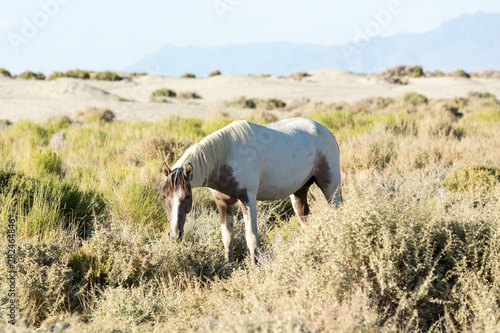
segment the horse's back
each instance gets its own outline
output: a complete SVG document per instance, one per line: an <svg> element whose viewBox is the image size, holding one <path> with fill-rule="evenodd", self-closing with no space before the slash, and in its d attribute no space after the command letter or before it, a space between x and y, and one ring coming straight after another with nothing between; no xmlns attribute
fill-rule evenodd
<svg viewBox="0 0 500 333"><path fill-rule="evenodd" d="M269 124L263 126L265 127L286 133L297 131L301 131L308 132L312 134L325 130L328 131L324 126L313 120L305 118L289 118L278 122Z"/></svg>
<svg viewBox="0 0 500 333"><path fill-rule="evenodd" d="M258 170L260 181L258 199L265 200L281 198L292 193L300 188L313 176L318 165L322 161L326 161L332 170L336 169L335 165L339 165L338 146L332 133L322 125L312 120L301 118L293 118L263 126L250 124L258 145L262 144L257 157L254 161L259 162L250 167L254 171Z"/></svg>
<svg viewBox="0 0 500 333"><path fill-rule="evenodd" d="M267 125L265 127L282 134L288 145L291 149L295 145L304 145L308 144L311 145L311 149L315 148L318 151L324 150L334 154L338 152L338 146L334 136L326 127L317 122L310 119L302 118L290 118L279 122Z"/></svg>

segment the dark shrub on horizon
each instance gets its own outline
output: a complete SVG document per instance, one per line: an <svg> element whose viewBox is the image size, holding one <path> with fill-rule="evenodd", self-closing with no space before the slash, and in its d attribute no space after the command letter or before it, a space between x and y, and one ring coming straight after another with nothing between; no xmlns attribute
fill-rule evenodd
<svg viewBox="0 0 500 333"><path fill-rule="evenodd" d="M119 81L123 79L115 72L108 71L104 71L102 72L98 72L94 74L91 77L91 79L102 81Z"/></svg>
<svg viewBox="0 0 500 333"><path fill-rule="evenodd" d="M208 74L208 78L209 77L217 76L222 74L219 70L215 70L211 72Z"/></svg>
<svg viewBox="0 0 500 333"><path fill-rule="evenodd" d="M457 69L457 70L447 73L446 76L453 77L459 77L466 78L470 78L470 74L461 69Z"/></svg>
<svg viewBox="0 0 500 333"><path fill-rule="evenodd" d="M4 68L0 68L0 75L5 75L3 76L11 77L11 73L7 70Z"/></svg>
<svg viewBox="0 0 500 333"><path fill-rule="evenodd" d="M45 75L43 73L39 72L35 73L31 71L26 71L22 73L17 77L27 80L43 80L45 79Z"/></svg>

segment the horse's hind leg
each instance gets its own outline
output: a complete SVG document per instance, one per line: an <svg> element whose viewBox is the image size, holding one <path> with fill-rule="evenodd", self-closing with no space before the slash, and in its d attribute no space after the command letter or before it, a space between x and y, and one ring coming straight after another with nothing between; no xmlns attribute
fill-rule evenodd
<svg viewBox="0 0 500 333"><path fill-rule="evenodd" d="M335 154L333 154L333 158L328 158L324 155L320 155L316 162L316 169L314 175L315 181L318 186L322 191L325 197L328 201L330 203L340 204L342 202L341 191L341 177L340 168L338 163L338 159L335 159Z"/></svg>
<svg viewBox="0 0 500 333"><path fill-rule="evenodd" d="M215 200L219 213L221 221L221 229L225 252L225 260L227 264L233 261L233 245L234 235L233 231L234 215L234 205L237 201L219 192L214 191L213 196Z"/></svg>
<svg viewBox="0 0 500 333"><path fill-rule="evenodd" d="M310 212L307 200L307 196L309 188L314 182L314 176L301 188L296 192L290 196L293 207L296 214L299 218L302 225L304 227L307 220L307 216Z"/></svg>
<svg viewBox="0 0 500 333"><path fill-rule="evenodd" d="M340 204L342 201L341 188L340 179L338 182L326 183L327 184L323 183L316 182L318 186L321 190L328 201L330 203Z"/></svg>

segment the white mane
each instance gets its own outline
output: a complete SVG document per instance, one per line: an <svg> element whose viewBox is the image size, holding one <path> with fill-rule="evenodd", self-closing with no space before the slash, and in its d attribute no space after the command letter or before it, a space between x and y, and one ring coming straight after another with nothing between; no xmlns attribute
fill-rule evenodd
<svg viewBox="0 0 500 333"><path fill-rule="evenodd" d="M206 137L198 143L190 147L176 163L173 168L185 167L189 163L193 164L194 175L206 175L214 169L218 165L226 163L228 154L241 143L245 141L254 134L247 121L239 120L241 121L235 121L227 126L213 133Z"/></svg>

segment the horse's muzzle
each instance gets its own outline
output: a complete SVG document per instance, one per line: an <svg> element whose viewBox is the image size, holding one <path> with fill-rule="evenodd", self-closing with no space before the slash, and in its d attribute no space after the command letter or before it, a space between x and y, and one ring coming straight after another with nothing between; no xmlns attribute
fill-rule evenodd
<svg viewBox="0 0 500 333"><path fill-rule="evenodd" d="M176 233L168 232L168 236L173 240L180 241L182 238L182 234L184 233L180 232Z"/></svg>

